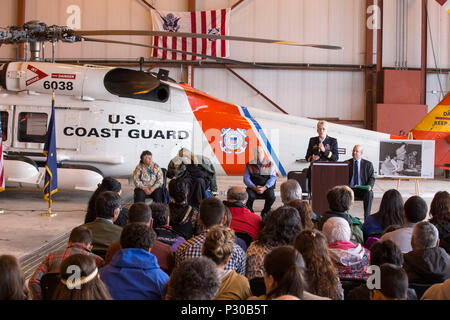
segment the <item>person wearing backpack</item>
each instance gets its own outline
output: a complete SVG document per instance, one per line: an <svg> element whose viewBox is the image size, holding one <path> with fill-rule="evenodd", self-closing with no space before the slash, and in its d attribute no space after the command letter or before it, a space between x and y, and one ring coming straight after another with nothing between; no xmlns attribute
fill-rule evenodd
<svg viewBox="0 0 450 320"><path fill-rule="evenodd" d="M339 185L341 186L336 186L329 190L327 194L327 199L329 206L329 210L319 219L318 226L319 230L322 230L323 226L328 219L332 217L339 217L345 219L349 224L351 231L351 241L355 243L363 244L364 242L363 234L362 229L362 224L359 218L351 216L348 212L352 206L354 202L354 195L353 190L349 187L345 185Z"/></svg>

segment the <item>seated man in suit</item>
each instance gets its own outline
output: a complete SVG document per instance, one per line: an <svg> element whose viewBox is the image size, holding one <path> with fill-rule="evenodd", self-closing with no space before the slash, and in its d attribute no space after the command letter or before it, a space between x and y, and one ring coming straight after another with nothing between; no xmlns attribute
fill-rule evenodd
<svg viewBox="0 0 450 320"><path fill-rule="evenodd" d="M247 187L248 199L246 205L249 210L253 212L253 203L258 194L264 196L265 202L264 207L261 213L262 219L270 210L272 205L276 199L274 191L276 180L276 174L275 167L272 162L264 158L264 149L260 146L254 148L254 155L255 159L246 164L244 174L244 182Z"/></svg>
<svg viewBox="0 0 450 320"><path fill-rule="evenodd" d="M361 145L355 145L352 152L353 158L346 161L349 163L349 185L354 192L355 198L359 198L363 200L364 210L364 221L370 215L373 198L373 188L375 181L373 164L369 161L362 158L363 153L363 149Z"/></svg>

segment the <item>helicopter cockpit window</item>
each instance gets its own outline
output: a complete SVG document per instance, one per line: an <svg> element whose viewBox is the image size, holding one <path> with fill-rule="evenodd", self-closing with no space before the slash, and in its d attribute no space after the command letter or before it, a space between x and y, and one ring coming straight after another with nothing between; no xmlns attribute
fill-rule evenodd
<svg viewBox="0 0 450 320"><path fill-rule="evenodd" d="M6 141L8 137L8 113L4 111L2 111L0 112L1 120L1 127L2 141Z"/></svg>
<svg viewBox="0 0 450 320"><path fill-rule="evenodd" d="M47 120L48 114L44 113L23 112L19 114L19 123L18 127L19 129L18 138L20 142L26 142L45 143L46 138L47 124Z"/></svg>

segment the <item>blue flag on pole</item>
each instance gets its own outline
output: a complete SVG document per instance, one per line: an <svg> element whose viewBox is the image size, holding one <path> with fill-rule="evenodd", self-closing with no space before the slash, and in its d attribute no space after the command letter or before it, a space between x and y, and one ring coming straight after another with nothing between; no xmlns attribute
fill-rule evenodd
<svg viewBox="0 0 450 320"><path fill-rule="evenodd" d="M51 116L46 136L46 140L44 148L44 154L47 158L45 168L44 198L46 199L49 204L51 204L51 195L57 192L57 156L56 152L55 121L55 101L54 94L53 92L52 101L52 105Z"/></svg>

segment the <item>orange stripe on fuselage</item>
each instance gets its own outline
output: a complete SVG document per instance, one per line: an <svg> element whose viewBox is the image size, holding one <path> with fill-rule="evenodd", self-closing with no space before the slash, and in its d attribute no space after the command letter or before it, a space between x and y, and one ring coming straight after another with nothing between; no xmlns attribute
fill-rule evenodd
<svg viewBox="0 0 450 320"><path fill-rule="evenodd" d="M253 159L253 148L259 144L258 138L247 119L241 115L240 111L238 106L218 100L218 99L195 89L185 84L180 84L185 90L192 110L207 140L217 159L222 166L227 175L243 175L246 163ZM222 151L220 143L224 141L221 130L229 128L233 130L241 129L245 129L247 137L244 139L247 144L246 148L243 153L237 154L233 151L226 153Z"/></svg>

